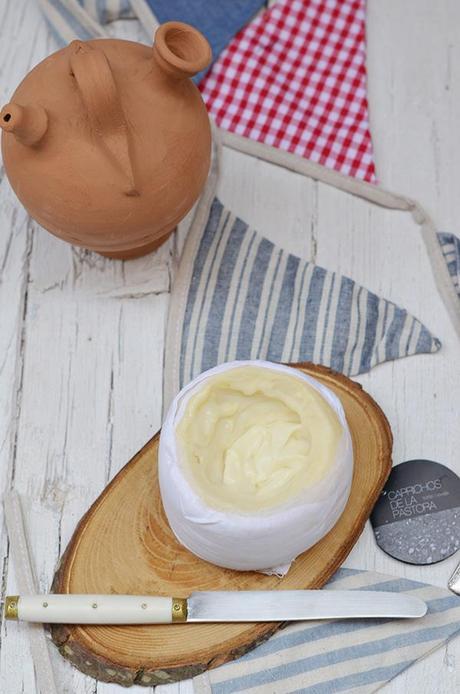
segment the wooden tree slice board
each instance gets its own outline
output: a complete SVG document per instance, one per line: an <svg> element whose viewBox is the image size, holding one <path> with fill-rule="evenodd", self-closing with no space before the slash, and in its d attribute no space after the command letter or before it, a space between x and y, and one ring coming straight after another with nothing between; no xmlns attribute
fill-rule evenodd
<svg viewBox="0 0 460 694"><path fill-rule="evenodd" d="M239 572L220 568L198 559L178 543L168 525L161 503L157 475L158 434L120 471L81 520L62 558L54 579L53 590L60 593L96 593L151 594L186 597L194 590L305 589L322 587L342 563L357 540L391 470L392 437L389 425L381 409L359 385L342 375L320 366L304 364L297 366L332 389L342 401L352 435L355 461L351 495L345 511L333 529L317 544L298 558L283 579L251 572ZM84 672L100 680L116 682L126 686L133 684L156 685L188 678L242 655L266 639L282 625L278 623L263 624L193 624L117 626L92 626L54 625L51 629L53 639L63 656Z"/></svg>

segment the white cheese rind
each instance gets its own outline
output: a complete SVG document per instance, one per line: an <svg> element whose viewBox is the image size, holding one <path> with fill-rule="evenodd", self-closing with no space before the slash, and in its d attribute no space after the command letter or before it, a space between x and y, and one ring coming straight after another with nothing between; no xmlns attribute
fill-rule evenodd
<svg viewBox="0 0 460 694"><path fill-rule="evenodd" d="M294 559L321 539L336 523L344 509L350 493L353 470L353 455L351 438L342 405L334 393L317 381L296 369L264 361L239 361L220 365L202 374L184 388L173 401L163 424L159 448L159 477L162 500L169 523L179 542L200 558L223 567L239 570L255 570L279 573L285 573ZM175 430L189 399L208 377L230 369L250 365L281 371L306 381L322 395L335 412L342 426L342 435L337 447L335 461L320 482L304 490L297 496L281 506L249 515L211 509L192 487L183 470L178 452Z"/></svg>

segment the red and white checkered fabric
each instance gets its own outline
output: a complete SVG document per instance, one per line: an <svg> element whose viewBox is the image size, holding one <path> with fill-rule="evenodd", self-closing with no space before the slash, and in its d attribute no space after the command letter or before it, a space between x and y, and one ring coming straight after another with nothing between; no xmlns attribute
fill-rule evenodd
<svg viewBox="0 0 460 694"><path fill-rule="evenodd" d="M220 127L235 133L291 152L355 177L374 182L375 172L368 118L365 60L365 0L280 0L272 8L260 15L236 35L200 85L208 109Z"/></svg>

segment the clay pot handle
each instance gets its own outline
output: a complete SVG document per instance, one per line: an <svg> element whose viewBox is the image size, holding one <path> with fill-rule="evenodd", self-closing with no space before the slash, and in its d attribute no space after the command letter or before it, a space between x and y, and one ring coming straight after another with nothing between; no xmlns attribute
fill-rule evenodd
<svg viewBox="0 0 460 694"><path fill-rule="evenodd" d="M71 71L77 83L82 99L87 111L90 127L100 139L107 153L126 180L127 185L125 193L131 195L136 195L133 166L129 150L128 128L110 66L108 61L103 51L93 47L88 43L73 40L69 46Z"/></svg>
<svg viewBox="0 0 460 694"><path fill-rule="evenodd" d="M189 78L200 72L210 65L212 57L211 47L205 37L196 29L186 23L171 21L160 26L156 32L153 49L154 58L163 71L170 76L178 79Z"/></svg>
<svg viewBox="0 0 460 694"><path fill-rule="evenodd" d="M25 145L30 146L38 145L47 131L48 125L48 117L47 113L43 107L37 105L29 106L24 106L11 102L3 107L0 113L0 126L4 132L15 134L16 139Z"/></svg>

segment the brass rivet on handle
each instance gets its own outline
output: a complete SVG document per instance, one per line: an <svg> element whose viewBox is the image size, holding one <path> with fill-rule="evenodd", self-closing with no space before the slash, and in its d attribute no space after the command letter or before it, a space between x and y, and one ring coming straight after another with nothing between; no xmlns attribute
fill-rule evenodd
<svg viewBox="0 0 460 694"><path fill-rule="evenodd" d="M187 622L187 600L183 598L172 598L172 622Z"/></svg>
<svg viewBox="0 0 460 694"><path fill-rule="evenodd" d="M18 620L18 608L19 596L6 596L5 601L5 619L14 620Z"/></svg>

